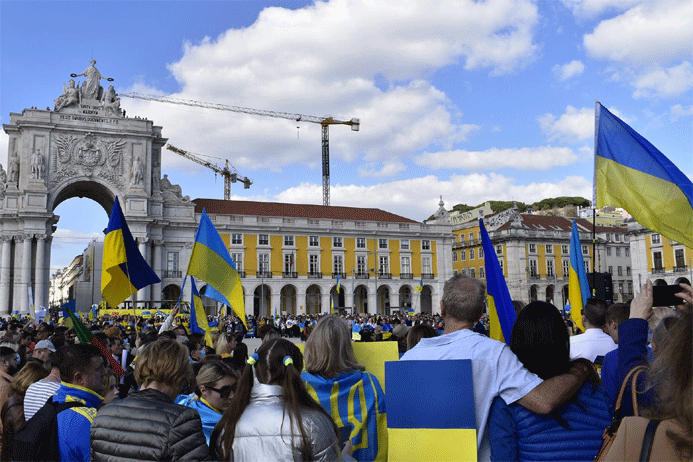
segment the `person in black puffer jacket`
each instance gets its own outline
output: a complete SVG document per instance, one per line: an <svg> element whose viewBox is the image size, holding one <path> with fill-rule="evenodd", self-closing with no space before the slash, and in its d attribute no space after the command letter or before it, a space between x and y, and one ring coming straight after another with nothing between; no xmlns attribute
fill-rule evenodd
<svg viewBox="0 0 693 462"><path fill-rule="evenodd" d="M209 451L199 415L196 410L182 405L175 404L174 400L184 387L194 389L195 377L185 347L172 339L161 338L144 347L138 357L134 375L141 390L129 394L126 399L108 404L99 410L91 426L91 461L109 461L136 460L140 461L183 460L209 460Z"/></svg>

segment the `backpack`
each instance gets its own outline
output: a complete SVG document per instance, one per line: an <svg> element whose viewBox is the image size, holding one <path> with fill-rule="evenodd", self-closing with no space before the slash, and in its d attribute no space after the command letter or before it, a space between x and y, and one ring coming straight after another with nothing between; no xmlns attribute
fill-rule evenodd
<svg viewBox="0 0 693 462"><path fill-rule="evenodd" d="M16 462L41 461L60 461L60 454L58 440L58 432L57 417L60 412L70 408L84 406L84 402L76 401L61 403L54 403L52 396L41 409L18 430L14 437L13 444L13 455L12 460Z"/></svg>

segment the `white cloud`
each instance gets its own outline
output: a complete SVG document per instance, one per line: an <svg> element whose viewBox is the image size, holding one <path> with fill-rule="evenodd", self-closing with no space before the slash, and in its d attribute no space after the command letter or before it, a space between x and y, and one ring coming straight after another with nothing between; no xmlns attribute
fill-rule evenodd
<svg viewBox="0 0 693 462"><path fill-rule="evenodd" d="M550 141L561 140L567 142L580 142L594 137L594 108L588 108L577 109L571 106L567 106L565 113L558 118L554 115L550 113L545 114L537 118L537 122Z"/></svg>
<svg viewBox="0 0 693 462"><path fill-rule="evenodd" d="M603 12L613 10L623 10L628 8L641 2L643 0L562 0L563 4L571 10L577 17L593 17Z"/></svg>
<svg viewBox="0 0 693 462"><path fill-rule="evenodd" d="M384 163L380 169L377 169L377 164L373 163L367 164L362 167L359 167L358 170L360 176L378 177L387 177L392 176L402 171L406 168L404 164L398 161L390 161Z"/></svg>
<svg viewBox="0 0 693 462"><path fill-rule="evenodd" d="M424 153L418 156L413 160L419 165L434 169L446 169L487 170L502 168L514 168L522 170L547 170L554 167L571 165L578 160L578 156L569 148L565 147L542 146L531 148L493 148L483 151L474 151L458 150L430 153Z"/></svg>
<svg viewBox="0 0 693 462"><path fill-rule="evenodd" d="M647 65L672 63L690 57L693 49L693 3L689 0L669 0L665 1L650 1L644 2L613 18L600 22L593 32L584 36L584 45L589 55L595 58L611 60L627 64Z"/></svg>
<svg viewBox="0 0 693 462"><path fill-rule="evenodd" d="M679 118L687 116L693 115L693 105L686 108L679 104L677 104L671 107L671 120L674 122L678 120Z"/></svg>
<svg viewBox="0 0 693 462"><path fill-rule="evenodd" d="M557 65L553 66L552 70L559 80L564 81L572 77L579 75L583 73L585 68L584 64L580 61L575 60L563 65Z"/></svg>
<svg viewBox="0 0 693 462"><path fill-rule="evenodd" d="M514 178L494 173L485 174L475 173L467 175L451 175L447 180L431 175L367 186L359 185L332 185L330 196L332 205L378 208L420 221L427 218L436 210L440 194L449 210L457 203L477 204L489 200L516 200L526 202L534 202L548 197L573 196L591 197L592 181L579 176L569 176L554 182L536 182L521 184ZM296 203L317 203L321 195L321 185L309 183L302 183L276 195L272 200Z"/></svg>
<svg viewBox="0 0 693 462"><path fill-rule="evenodd" d="M690 62L686 61L679 65L666 68L657 67L644 72L635 79L634 84L635 90L633 94L633 98L645 98L649 97L670 98L676 97L684 93L693 88L693 66Z"/></svg>

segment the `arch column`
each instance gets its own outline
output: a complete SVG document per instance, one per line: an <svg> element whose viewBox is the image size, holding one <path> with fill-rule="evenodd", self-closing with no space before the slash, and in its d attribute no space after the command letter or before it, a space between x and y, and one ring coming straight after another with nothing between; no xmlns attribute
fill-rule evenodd
<svg viewBox="0 0 693 462"><path fill-rule="evenodd" d="M377 304L377 294L374 290L373 292L369 290L367 296L367 302L368 314L378 314L376 302Z"/></svg>
<svg viewBox="0 0 693 462"><path fill-rule="evenodd" d="M34 305L36 307L45 306L46 293L47 269L45 262L46 262L46 235L36 235L37 241L37 245L35 271L35 276Z"/></svg>
<svg viewBox="0 0 693 462"><path fill-rule="evenodd" d="M20 290L21 309L20 314L30 313L28 292L31 282L31 256L33 235L28 234L23 236L22 267Z"/></svg>
<svg viewBox="0 0 693 462"><path fill-rule="evenodd" d="M162 250L164 242L163 240L153 240L153 257L152 261L153 267L154 272L161 278L162 270ZM161 282L152 285L152 297L150 298L160 301L162 292L161 286Z"/></svg>
<svg viewBox="0 0 693 462"><path fill-rule="evenodd" d="M2 309L0 315L4 315L11 314L9 295L10 291L10 278L12 270L10 266L12 247L12 236L2 236L2 255L0 265L0 306Z"/></svg>
<svg viewBox="0 0 693 462"><path fill-rule="evenodd" d="M138 238L137 240L139 250L146 263L149 263L147 252L148 247L147 243L149 239L145 237L146 238ZM150 285L148 285L139 290L136 294L133 295L133 300L150 300ZM141 309L144 309L144 306L137 306Z"/></svg>
<svg viewBox="0 0 693 462"><path fill-rule="evenodd" d="M331 288L327 288L325 293L321 293L321 304L319 308L319 313L329 313L330 311L330 300Z"/></svg>

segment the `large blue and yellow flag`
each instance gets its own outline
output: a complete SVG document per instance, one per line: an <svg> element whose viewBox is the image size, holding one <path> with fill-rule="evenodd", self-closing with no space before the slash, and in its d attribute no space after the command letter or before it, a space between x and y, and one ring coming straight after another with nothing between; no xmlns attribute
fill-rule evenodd
<svg viewBox="0 0 693 462"><path fill-rule="evenodd" d="M423 278L421 278L418 285L413 289L420 293L422 292L424 286L423 283Z"/></svg>
<svg viewBox="0 0 693 462"><path fill-rule="evenodd" d="M570 249L569 284L569 301L571 308L571 317L575 324L584 332L584 327L582 321L582 311L586 302L590 295L589 285L585 268L582 256L582 248L576 221L573 219Z"/></svg>
<svg viewBox="0 0 693 462"><path fill-rule="evenodd" d="M196 277L208 284L205 295L231 307L247 328L244 303L243 291L239 274L229 253L219 234L204 210L203 210L186 274Z"/></svg>
<svg viewBox="0 0 693 462"><path fill-rule="evenodd" d="M191 295L190 318L190 327L191 333L198 333L204 335L206 345L213 348L213 340L204 308L200 295L195 284L194 278L191 275L190 279L191 283Z"/></svg>
<svg viewBox="0 0 693 462"><path fill-rule="evenodd" d="M338 294L341 290L341 287L340 276L338 273L336 280L336 291Z"/></svg>
<svg viewBox="0 0 693 462"><path fill-rule="evenodd" d="M595 116L595 172L594 187L595 203L597 207L609 205L623 207L642 225L688 247L693 249L693 183L675 165L647 140L596 101Z"/></svg>
<svg viewBox="0 0 693 462"><path fill-rule="evenodd" d="M486 269L487 293L490 327L490 337L496 340L510 344L512 330L516 317L516 315L510 294L493 245L487 232L482 219L479 220L481 239L484 252L484 256Z"/></svg>
<svg viewBox="0 0 693 462"><path fill-rule="evenodd" d="M390 361L385 363L385 377L387 388L387 418L389 449L389 460L398 461L448 461L452 460L477 461L477 440L471 360L431 360L429 361ZM416 384L417 390L426 390L426 392L416 394L416 398L412 399L412 384Z"/></svg>
<svg viewBox="0 0 693 462"><path fill-rule="evenodd" d="M141 255L127 225L117 197L116 197L110 217L104 243L102 266L102 276L101 289L103 297L112 307L116 307L122 302L145 286L160 282L160 279Z"/></svg>

